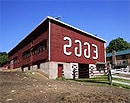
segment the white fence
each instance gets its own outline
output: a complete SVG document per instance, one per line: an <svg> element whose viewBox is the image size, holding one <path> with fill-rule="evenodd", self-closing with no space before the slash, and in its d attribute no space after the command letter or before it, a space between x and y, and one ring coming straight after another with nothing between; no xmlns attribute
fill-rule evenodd
<svg viewBox="0 0 130 103"><path fill-rule="evenodd" d="M125 80L130 81L130 72L129 71L125 71L121 69L119 70L120 69L117 70L116 68L115 70L111 70L112 74L112 77L115 78L121 79L125 81L116 80L112 80L113 83L116 83L130 86L130 82L126 82Z"/></svg>

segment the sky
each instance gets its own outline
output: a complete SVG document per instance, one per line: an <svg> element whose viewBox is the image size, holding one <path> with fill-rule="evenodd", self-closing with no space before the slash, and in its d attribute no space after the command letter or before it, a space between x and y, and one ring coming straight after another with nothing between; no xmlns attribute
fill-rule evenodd
<svg viewBox="0 0 130 103"><path fill-rule="evenodd" d="M60 20L66 23L85 31L97 36L107 41L106 46L108 45L110 41L119 37L122 37L125 41L130 42L130 0L0 0L0 52L8 52L13 48L35 28L42 20L48 16L54 17L61 16Z"/></svg>

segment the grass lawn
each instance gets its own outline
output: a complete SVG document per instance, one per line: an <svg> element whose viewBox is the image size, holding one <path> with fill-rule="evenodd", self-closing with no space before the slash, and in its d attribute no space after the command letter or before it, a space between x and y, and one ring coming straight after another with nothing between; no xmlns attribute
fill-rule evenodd
<svg viewBox="0 0 130 103"><path fill-rule="evenodd" d="M119 78L114 78L114 77L111 79L122 82L130 83L130 80L123 79Z"/></svg>
<svg viewBox="0 0 130 103"><path fill-rule="evenodd" d="M79 78L75 80L71 79L66 79L62 77L61 78L57 78L57 80L69 80L79 82L90 83L94 83L98 85L109 85L108 76L106 75L102 76L101 76L93 78ZM39 78L40 76L40 74L36 72L32 71L27 71L29 72L24 73L30 76L35 78ZM125 85L116 83L112 83L112 86L117 86L115 87L130 89L130 86ZM117 81L130 83L130 81L128 80L121 79L117 78L112 78L112 79Z"/></svg>
<svg viewBox="0 0 130 103"><path fill-rule="evenodd" d="M121 84L116 83L112 83L112 85L120 88L130 89L130 86Z"/></svg>
<svg viewBox="0 0 130 103"><path fill-rule="evenodd" d="M82 78L74 80L72 78L71 80L79 82L90 83L102 84L109 85L108 76L106 75L102 76L101 76L93 78ZM121 88L130 89L130 86L116 83L112 83L112 86L115 86ZM112 78L113 80L117 80L117 81L130 83L130 81L128 80L120 79L116 78ZM70 80L70 79L69 78L69 80Z"/></svg>
<svg viewBox="0 0 130 103"><path fill-rule="evenodd" d="M98 76L100 77L90 78L83 78L77 79L74 81L83 82L87 82L94 83L98 83L109 84L108 79L108 77L106 76Z"/></svg>

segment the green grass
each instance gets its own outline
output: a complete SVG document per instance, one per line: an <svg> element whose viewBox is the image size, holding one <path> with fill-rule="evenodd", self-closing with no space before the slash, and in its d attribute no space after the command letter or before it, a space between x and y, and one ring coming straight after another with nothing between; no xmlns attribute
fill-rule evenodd
<svg viewBox="0 0 130 103"><path fill-rule="evenodd" d="M107 75L96 77L95 78L80 78L80 79L76 79L76 80L71 79L72 81L83 82L85 83L105 84L105 85L109 85L108 76ZM112 86L118 87L118 88L125 88L125 89L130 89L130 86L127 85L119 84L118 83L112 83ZM113 80L121 81L121 82L130 82L129 80L125 80L123 79L123 80L122 79L112 78ZM70 80L70 79L69 79Z"/></svg>
<svg viewBox="0 0 130 103"><path fill-rule="evenodd" d="M113 86L120 87L118 88L123 88L130 89L130 86L128 85L121 84L117 83L113 83ZM123 79L119 78L111 78L114 80L121 82L130 83L130 80Z"/></svg>
<svg viewBox="0 0 130 103"><path fill-rule="evenodd" d="M106 76L101 76L93 78L82 78L74 80L72 79L65 79L64 77L58 78L56 79L59 80L69 80L79 82L90 83L97 84L101 85L99 84L108 85L109 85L108 76L104 75ZM29 71L24 74L26 74L30 76L35 78L39 78L40 77L39 73L33 71ZM112 83L112 87L113 86L120 88L130 89L130 86L116 83ZM117 78L113 78L111 79L116 80L122 82L126 82L130 83L130 81L128 80L121 79Z"/></svg>
<svg viewBox="0 0 130 103"><path fill-rule="evenodd" d="M112 85L120 88L130 89L130 86L122 84L114 83L112 83Z"/></svg>
<svg viewBox="0 0 130 103"><path fill-rule="evenodd" d="M56 78L56 80L66 80L65 77L58 77L60 78Z"/></svg>
<svg viewBox="0 0 130 103"><path fill-rule="evenodd" d="M66 79L69 80L80 82L90 83L103 84L109 84L108 77L106 76L99 76L101 77L89 78L79 78L75 80L71 79Z"/></svg>
<svg viewBox="0 0 130 103"><path fill-rule="evenodd" d="M130 83L130 80L123 79L119 78L114 78L112 79L118 81L123 82Z"/></svg>

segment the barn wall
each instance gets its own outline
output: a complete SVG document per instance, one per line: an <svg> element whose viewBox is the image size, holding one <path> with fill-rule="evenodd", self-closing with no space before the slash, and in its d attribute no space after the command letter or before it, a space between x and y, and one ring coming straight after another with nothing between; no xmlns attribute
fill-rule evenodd
<svg viewBox="0 0 130 103"><path fill-rule="evenodd" d="M91 37L86 34L86 35L83 34L67 28L63 26L55 24L56 23L51 23L51 61L66 62L70 62L85 63L92 64L98 62L96 61L101 62L105 62L104 46L104 42ZM65 44L68 44L68 41L66 41L65 42L64 37L68 37L71 38L72 44L73 45L69 48L67 48L67 52L71 52L71 55L67 56L63 51L63 48ZM75 56L75 52L74 54L75 47L76 47L80 46L76 43L75 44L75 40L80 40L82 44L82 53L81 57L79 57ZM84 55L84 49L87 49L87 46L84 46L84 42L88 42L90 45L90 56L91 54L90 58L85 58ZM97 45L98 49L98 58L96 59L91 58L94 56L95 56L94 49L95 51L95 47L92 46L92 44L93 44Z"/></svg>
<svg viewBox="0 0 130 103"><path fill-rule="evenodd" d="M28 67L31 65L35 65L35 64L43 62L48 61L48 47L49 49L48 45L49 47L48 34L48 28L44 33L40 34L37 38L33 38L33 40L30 39L32 38L27 38L29 41L29 43L28 43L24 46L21 45L21 48L14 53L10 55L9 54L10 67L11 69L16 68L23 67L23 68L27 66ZM46 40L47 46L46 50L42 51L38 53L34 54L34 49L36 45L43 41ZM22 55L25 51L29 51L28 50L30 51L30 55L29 53L30 56L26 58L23 58ZM17 60L13 60L16 58L17 58ZM38 35L36 34L38 33L34 34L34 35Z"/></svg>

